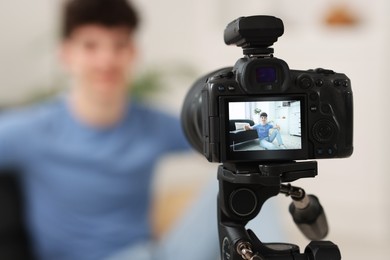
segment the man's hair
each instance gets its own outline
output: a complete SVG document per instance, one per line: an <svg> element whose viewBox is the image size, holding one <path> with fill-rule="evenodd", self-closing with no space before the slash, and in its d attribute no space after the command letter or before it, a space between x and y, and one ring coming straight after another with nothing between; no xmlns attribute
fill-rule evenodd
<svg viewBox="0 0 390 260"><path fill-rule="evenodd" d="M61 35L63 39L68 38L74 30L83 25L93 24L102 25L108 27L124 26L134 31L137 27L139 22L138 14L132 5L126 0L66 0L64 6L63 11L62 30Z"/></svg>
<svg viewBox="0 0 390 260"><path fill-rule="evenodd" d="M260 114L260 117L268 117L267 113L263 112Z"/></svg>

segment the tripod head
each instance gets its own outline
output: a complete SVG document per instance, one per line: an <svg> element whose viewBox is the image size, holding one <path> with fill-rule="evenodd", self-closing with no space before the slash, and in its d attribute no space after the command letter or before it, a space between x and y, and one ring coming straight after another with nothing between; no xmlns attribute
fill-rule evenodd
<svg viewBox="0 0 390 260"><path fill-rule="evenodd" d="M340 251L336 245L328 241L316 241L309 244L302 255L299 251L299 247L293 244L279 243L264 243L250 230L245 230L245 225L251 220L257 216L266 200L281 193L292 197L294 202L290 208L294 220L303 233L310 239L318 240L324 238L327 233L328 229L324 212L316 197L310 195L306 196L302 189L283 184L303 178L311 178L317 176L317 162L313 161L305 162L297 162L292 161L280 163L265 163L260 165L255 163L235 164L222 164L218 170L219 189L218 202L218 226L222 260L254 259L301 260L341 260Z"/></svg>

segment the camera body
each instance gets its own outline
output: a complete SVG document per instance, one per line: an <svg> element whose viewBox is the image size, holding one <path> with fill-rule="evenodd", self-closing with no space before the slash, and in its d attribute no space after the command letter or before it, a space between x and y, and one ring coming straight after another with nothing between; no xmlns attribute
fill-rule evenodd
<svg viewBox="0 0 390 260"><path fill-rule="evenodd" d="M203 153L208 160L214 162L274 161L313 159L320 158L339 158L351 156L353 149L352 139L353 123L353 99L350 81L346 75L337 73L330 70L320 69L306 71L290 70L286 62L276 58L254 58L244 57L238 61L234 67L221 70L209 77L202 91L202 100L205 104L202 113L204 119L203 136ZM294 145L286 144L282 149L262 149L255 139L257 133L252 134L253 139L244 137L240 139L238 135L249 135L249 131L256 131L237 128L240 118L244 124L251 118L241 118L233 115L245 115L244 111L256 106L261 107L263 102L263 106L275 111L264 111L275 120L274 124L282 125L286 128L282 137L286 135L294 137ZM259 145L259 149L254 149L253 145ZM251 111L246 111L249 117ZM242 112L234 111L235 108Z"/></svg>
<svg viewBox="0 0 390 260"><path fill-rule="evenodd" d="M267 16L256 16L234 20L225 30L225 42L243 47L245 56L237 61L234 67L222 68L199 79L187 94L182 113L183 128L191 144L211 162L235 163L248 162L265 162L348 157L353 153L353 98L350 79L344 74L325 69L303 70L291 70L285 61L274 57L269 47L283 32L283 25L280 19Z"/></svg>

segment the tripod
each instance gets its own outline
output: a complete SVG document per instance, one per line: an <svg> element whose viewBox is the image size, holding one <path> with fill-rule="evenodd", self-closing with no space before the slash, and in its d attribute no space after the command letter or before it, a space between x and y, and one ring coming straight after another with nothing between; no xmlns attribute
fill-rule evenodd
<svg viewBox="0 0 390 260"><path fill-rule="evenodd" d="M236 164L226 163L219 166L218 171L219 188L218 201L218 224L221 260L236 260L240 259L251 260L340 260L341 256L338 246L329 241L312 241L305 249L304 253L300 253L299 247L293 244L279 243L262 243L252 230L245 230L245 225L251 220L257 216L266 200L281 193L293 197L293 202L290 206L290 212L301 231L311 240L319 240L326 236L328 230L323 210L316 197L311 195L306 196L303 189L284 184L302 178L313 177L317 175L317 161L302 162L288 161L290 162L261 164L255 163Z"/></svg>

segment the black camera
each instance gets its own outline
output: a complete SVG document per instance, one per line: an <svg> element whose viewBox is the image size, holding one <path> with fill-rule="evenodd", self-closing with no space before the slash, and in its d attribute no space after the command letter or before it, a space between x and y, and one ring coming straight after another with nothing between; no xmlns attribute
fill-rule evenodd
<svg viewBox="0 0 390 260"><path fill-rule="evenodd" d="M350 156L353 151L353 98L350 79L344 74L327 69L301 70L290 70L286 62L273 56L273 49L269 47L284 33L283 21L273 16L252 16L239 18L228 25L224 32L225 44L234 44L243 48L244 57L238 60L234 66L212 72L196 81L186 96L182 112L182 123L186 136L194 148L205 155L208 160L214 162L224 162L285 161L321 158L341 158Z"/></svg>

